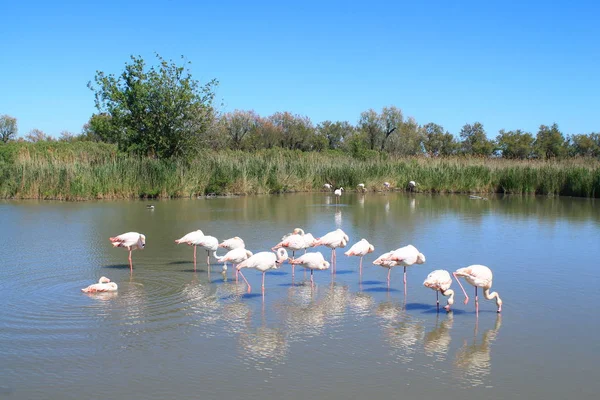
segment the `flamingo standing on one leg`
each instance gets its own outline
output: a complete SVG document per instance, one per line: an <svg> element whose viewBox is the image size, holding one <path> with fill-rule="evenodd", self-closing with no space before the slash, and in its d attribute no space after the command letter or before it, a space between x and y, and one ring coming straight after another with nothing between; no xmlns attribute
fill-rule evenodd
<svg viewBox="0 0 600 400"><path fill-rule="evenodd" d="M283 237L281 242L274 246L272 249L274 251L280 248L284 248L288 249L292 251L292 259L296 258L295 257L295 251L301 250L306 248L306 242L304 236L304 232L301 228L296 228L291 235L287 235ZM292 279L294 276L294 267L292 264Z"/></svg>
<svg viewBox="0 0 600 400"><path fill-rule="evenodd" d="M336 204L339 204L342 193L344 191L343 187L339 187L341 188L335 190L334 193L334 194L336 197Z"/></svg>
<svg viewBox="0 0 600 400"><path fill-rule="evenodd" d="M314 270L324 270L329 269L330 263L325 260L323 256L320 252L316 252L312 253L307 253L301 256L296 259L288 261L293 265L298 265L310 270L311 276L311 286L314 286L314 282L313 275Z"/></svg>
<svg viewBox="0 0 600 400"><path fill-rule="evenodd" d="M444 296L448 297L447 305L443 308L448 312L450 311L450 307L454 304L454 290L449 289L452 283L452 279L449 272L445 270L435 270L428 275L423 284L424 286L436 291L436 307L439 312L439 292Z"/></svg>
<svg viewBox="0 0 600 400"><path fill-rule="evenodd" d="M497 311L499 314L501 311L503 303L497 292L490 293L490 289L492 285L493 275L491 269L486 266L480 265L470 265L470 266L456 270L453 274L462 290L465 296L464 305L468 303L469 298L458 277L464 277L467 282L475 287L475 297L476 313L478 313L479 306L478 305L478 301L477 288L480 287L484 289L484 297L488 300L496 299Z"/></svg>
<svg viewBox="0 0 600 400"><path fill-rule="evenodd" d="M196 272L196 259L197 245L202 242L204 238L204 234L201 230L197 230L187 234L179 239L175 240L175 243L179 244L184 243L194 247L194 252L193 256L194 264L194 269Z"/></svg>
<svg viewBox="0 0 600 400"><path fill-rule="evenodd" d="M98 283L90 285L88 287L81 289L82 292L89 293L116 291L118 288L117 283L111 282L109 278L103 276L99 279Z"/></svg>
<svg viewBox="0 0 600 400"><path fill-rule="evenodd" d="M341 247L345 247L349 239L342 229L338 229L328 233L320 238L315 239L312 247L315 247L323 245L332 249L332 253L331 264L333 265L332 272L333 273L335 272L336 254L336 248Z"/></svg>
<svg viewBox="0 0 600 400"><path fill-rule="evenodd" d="M363 258L365 255L374 251L374 246L370 244L367 240L363 238L358 242L353 245L349 250L344 253L347 256L360 256L359 270L360 275L362 275L362 266Z"/></svg>
<svg viewBox="0 0 600 400"><path fill-rule="evenodd" d="M245 248L245 244L243 240L239 237L235 237L231 238L223 241L223 242L218 245L219 248L224 248L228 250L231 250L239 248Z"/></svg>
<svg viewBox="0 0 600 400"><path fill-rule="evenodd" d="M236 267L236 265L246 260L253 255L253 253L244 248L237 248L232 250L231 250L223 256L217 258L217 261L221 263L231 262ZM236 268L236 281L237 281L238 271Z"/></svg>
<svg viewBox="0 0 600 400"><path fill-rule="evenodd" d="M137 232L129 232L122 234L115 237L110 237L109 239L114 247L121 247L126 248L129 252L129 262L130 270L132 270L132 263L131 252L136 249L144 249L145 245L145 235L141 234Z"/></svg>
<svg viewBox="0 0 600 400"><path fill-rule="evenodd" d="M380 256L372 263L376 265L383 267L388 268L387 280L388 288L390 285L390 279L391 269L396 266L400 265L399 262L389 260L389 258L392 254L393 252L389 252L385 253Z"/></svg>
<svg viewBox="0 0 600 400"><path fill-rule="evenodd" d="M271 252L260 252L253 255L244 261L238 264L236 268L248 286L248 293L251 293L251 287L241 270L243 268L253 268L262 272L262 291L264 294L265 288L265 272L271 269L277 269L279 265L288 259L288 252L283 248L279 248L276 254Z"/></svg>
<svg viewBox="0 0 600 400"><path fill-rule="evenodd" d="M426 260L424 255L417 250L413 245L407 245L391 252L391 254L385 260L398 262L398 265L404 266L404 285L406 286L407 281L406 276L406 267L411 266L415 264L423 264Z"/></svg>

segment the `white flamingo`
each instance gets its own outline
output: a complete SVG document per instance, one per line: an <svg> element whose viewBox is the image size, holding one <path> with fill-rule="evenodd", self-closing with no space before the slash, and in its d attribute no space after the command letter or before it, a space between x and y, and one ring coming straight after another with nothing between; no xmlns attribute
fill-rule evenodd
<svg viewBox="0 0 600 400"><path fill-rule="evenodd" d="M458 269L453 274L462 290L465 296L464 305L468 303L469 298L458 277L464 277L467 282L475 287L475 298L476 312L478 313L479 306L478 301L477 288L480 287L484 289L484 297L488 300L496 299L497 311L499 314L501 311L503 303L497 292L490 293L490 289L492 285L493 275L492 271L487 266L479 265L471 265L467 267Z"/></svg>
<svg viewBox="0 0 600 400"><path fill-rule="evenodd" d="M417 184L416 182L411 180L408 185L410 190L411 191L412 191L416 188Z"/></svg>
<svg viewBox="0 0 600 400"><path fill-rule="evenodd" d="M228 250L231 250L241 248L245 248L245 244L243 240L239 237L235 237L231 238L223 241L223 242L218 245L219 248L224 248Z"/></svg>
<svg viewBox="0 0 600 400"><path fill-rule="evenodd" d="M389 255L385 260L397 262L399 263L397 264L404 267L404 283L406 286L406 267L411 266L415 264L422 264L426 261L425 256L421 253L412 245L408 245L392 251ZM389 280L389 272L388 274L388 282Z"/></svg>
<svg viewBox="0 0 600 400"><path fill-rule="evenodd" d="M130 270L132 270L132 263L131 252L136 249L144 249L145 245L145 235L141 234L137 232L129 232L122 234L115 237L110 237L109 239L114 247L121 247L126 248L129 252L129 262Z"/></svg>
<svg viewBox="0 0 600 400"><path fill-rule="evenodd" d="M447 311L450 311L450 307L454 304L454 290L449 289L452 283L452 279L450 273L445 270L435 270L430 273L425 280L423 284L426 287L436 291L436 306L439 311L439 292L444 296L448 297L447 305L443 308Z"/></svg>
<svg viewBox="0 0 600 400"><path fill-rule="evenodd" d="M366 191L365 185L364 183L360 183L356 186L360 189L359 190L363 192Z"/></svg>
<svg viewBox="0 0 600 400"><path fill-rule="evenodd" d="M116 291L119 288L115 282L111 282L109 278L103 276L99 279L98 283L90 285L88 287L81 289L82 292L89 293Z"/></svg>
<svg viewBox="0 0 600 400"><path fill-rule="evenodd" d="M360 258L359 269L361 275L362 273L362 266L363 258L365 255L374 251L374 246L367 241L367 240L363 238L358 242L353 245L349 250L344 253L347 256L359 256Z"/></svg>
<svg viewBox="0 0 600 400"><path fill-rule="evenodd" d="M341 188L335 190L334 193L334 194L336 197L336 204L339 203L343 190L344 190L343 187L339 187Z"/></svg>
<svg viewBox="0 0 600 400"><path fill-rule="evenodd" d="M243 268L251 268L256 269L262 272L262 288L263 294L265 289L265 272L271 269L277 269L279 265L288 259L288 252L283 248L278 248L276 254L272 252L260 252L253 255L244 261L238 264L236 268L248 286L248 293L251 293L251 287L241 270Z"/></svg>
<svg viewBox="0 0 600 400"><path fill-rule="evenodd" d="M323 186L323 188L328 189L326 190L331 190L332 187L333 186L327 183L326 182Z"/></svg>
<svg viewBox="0 0 600 400"><path fill-rule="evenodd" d="M284 248L288 249L292 251L292 259L296 258L295 257L295 252L307 248L307 243L305 239L305 235L303 230L299 228L296 228L291 235L287 235L283 237L281 242L274 246L272 249L274 251L280 248ZM295 271L293 264L292 267L292 277L294 277Z"/></svg>
<svg viewBox="0 0 600 400"><path fill-rule="evenodd" d="M196 246L204 239L204 233L200 230L196 230L185 235L179 239L175 240L175 243L179 244L184 243L194 247L194 252L193 257L195 270L196 268L196 258L197 260L196 254L197 250Z"/></svg>
<svg viewBox="0 0 600 400"><path fill-rule="evenodd" d="M386 189L386 191L390 189L390 185L391 186L389 182L387 182L387 181L383 183L384 189L385 191Z"/></svg>
<svg viewBox="0 0 600 400"><path fill-rule="evenodd" d="M346 246L349 238L342 229L338 229L328 233L320 238L315 239L312 247L315 247L323 245L332 249L332 254L331 263L333 264L332 273L333 273L335 269L336 255L336 248L342 248Z"/></svg>
<svg viewBox="0 0 600 400"><path fill-rule="evenodd" d="M325 260L323 256L320 252L316 252L312 253L307 253L301 256L296 259L288 261L293 265L298 265L310 270L311 276L311 287L314 283L313 274L314 270L324 270L329 269L330 263Z"/></svg>
<svg viewBox="0 0 600 400"><path fill-rule="evenodd" d="M224 263L231 262L236 268L236 265L246 260L254 254L252 252L244 248L238 248L231 250L223 256L217 258L217 262ZM238 272L236 269L236 282L237 280Z"/></svg>

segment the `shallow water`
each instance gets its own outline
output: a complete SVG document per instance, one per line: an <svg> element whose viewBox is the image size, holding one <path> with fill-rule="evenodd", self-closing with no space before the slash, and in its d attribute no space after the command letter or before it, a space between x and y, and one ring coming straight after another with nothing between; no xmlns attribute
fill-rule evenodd
<svg viewBox="0 0 600 400"><path fill-rule="evenodd" d="M600 207L592 199L500 197L474 201L466 196L440 196L370 193L365 195L345 193L338 207L327 193L308 194L152 202L154 211L140 201L75 203L14 201L0 202L0 270L2 274L2 307L0 311L0 397L19 399L70 399L91 398L130 399L199 398L294 399L317 398L406 398L492 399L503 398L556 399L592 397L600 388L595 365L599 353L597 305L600 299L597 273L600 244ZM289 264L267 274L265 296L260 295L261 273L250 270L245 273L253 288L249 295L244 284L221 274L221 266L214 264L208 274L204 252L198 251L198 272L194 272L191 248L172 241L197 228L221 240L240 235L251 251L266 251L297 226L318 237L340 226L350 237L350 245L365 237L377 248L365 258L361 278L356 257L348 258L338 250L337 275L324 270L315 273L316 288L305 283L309 276L298 269L293 284ZM494 286L504 300L502 315L497 315L494 302L482 300L477 318L472 299L467 306L455 282L456 300L453 313L435 312L435 293L421 284L432 269L452 270L479 262L494 270ZM411 242L426 255L427 263L409 268L406 293L400 267L392 271L391 288L386 287L387 270L371 264L378 255ZM147 239L146 250L133 252L134 271L130 274L125 250L112 248L107 238L128 231L144 232ZM88 295L79 290L105 275L120 285L117 293ZM327 257L331 256L327 248L318 248Z"/></svg>

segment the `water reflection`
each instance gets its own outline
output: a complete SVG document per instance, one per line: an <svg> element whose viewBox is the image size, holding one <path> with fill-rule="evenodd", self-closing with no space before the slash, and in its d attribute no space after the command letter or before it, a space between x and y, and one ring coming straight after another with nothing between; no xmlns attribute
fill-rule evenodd
<svg viewBox="0 0 600 400"><path fill-rule="evenodd" d="M453 313L447 313L443 321L439 324L440 315L436 314L436 322L435 327L426 334L424 338L423 348L428 356L434 357L437 361L441 361L445 360L451 340L450 331L452 327L454 318Z"/></svg>
<svg viewBox="0 0 600 400"><path fill-rule="evenodd" d="M458 350L454 364L459 370L459 379L466 381L472 386L479 386L485 384L485 379L491 372L491 354L490 356L491 345L496 339L499 330L501 325L501 315L497 314L494 327L483 332L481 342L477 342L478 319L474 329L474 336L471 344L468 344L465 338L463 348Z"/></svg>
<svg viewBox="0 0 600 400"><path fill-rule="evenodd" d="M423 322L410 315L404 310L404 306L399 303L387 301L379 304L376 310L376 314L382 321L382 327L384 335L386 341L393 351L391 352L400 362L405 364L411 362L417 349L417 344L423 341L424 329Z"/></svg>

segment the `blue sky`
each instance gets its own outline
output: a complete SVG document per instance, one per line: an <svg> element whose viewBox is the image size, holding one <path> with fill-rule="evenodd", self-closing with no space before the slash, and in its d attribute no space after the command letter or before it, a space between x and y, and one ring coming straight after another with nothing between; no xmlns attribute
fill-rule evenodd
<svg viewBox="0 0 600 400"><path fill-rule="evenodd" d="M55 137L64 129L76 133L95 111L92 93L86 86L98 70L119 75L133 53L154 64L154 52L178 62L181 55L191 62L192 75L203 83L213 78L220 80L216 98L220 111L254 110L264 117L281 110L307 116L316 124L325 120L357 122L362 111L395 105L420 123L437 122L456 136L465 123L481 122L491 138L501 129L522 129L535 134L540 124L558 123L564 134L600 132L600 5L592 1L366 1L354 3L346 1L151 1L21 1L4 2L0 30L0 113L16 117L21 137L35 127Z"/></svg>

